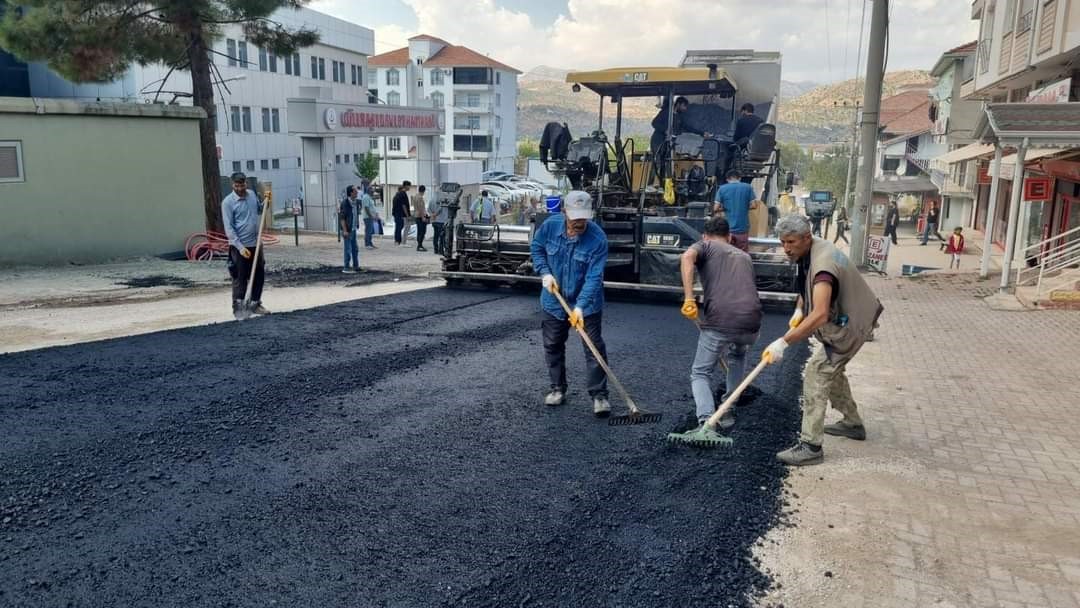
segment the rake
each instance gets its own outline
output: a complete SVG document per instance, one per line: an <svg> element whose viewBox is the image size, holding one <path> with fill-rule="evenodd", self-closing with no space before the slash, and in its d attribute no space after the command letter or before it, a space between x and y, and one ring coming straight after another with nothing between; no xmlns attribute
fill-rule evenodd
<svg viewBox="0 0 1080 608"><path fill-rule="evenodd" d="M690 445L695 447L708 448L727 448L732 446L734 442L731 438L722 435L716 431L716 427L721 417L731 409L745 389L750 385L761 371L769 364L769 360L763 357L756 367L752 370L720 406L705 422L695 429L681 433L669 433L666 438L669 443Z"/></svg>
<svg viewBox="0 0 1080 608"><path fill-rule="evenodd" d="M581 338L625 402L629 412L625 415L610 417L608 423L613 426L630 425L659 422L662 414L648 412L639 408L609 366L584 329L576 328ZM572 314L569 306L557 289L552 292L568 315Z"/></svg>

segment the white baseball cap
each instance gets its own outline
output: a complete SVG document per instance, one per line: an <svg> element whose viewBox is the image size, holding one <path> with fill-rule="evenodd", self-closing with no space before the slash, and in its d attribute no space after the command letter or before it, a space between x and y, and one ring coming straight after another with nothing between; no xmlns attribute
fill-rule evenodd
<svg viewBox="0 0 1080 608"><path fill-rule="evenodd" d="M591 197L589 194L583 191L570 191L565 195L563 203L563 212L566 217L571 220L580 219L592 219L594 216Z"/></svg>

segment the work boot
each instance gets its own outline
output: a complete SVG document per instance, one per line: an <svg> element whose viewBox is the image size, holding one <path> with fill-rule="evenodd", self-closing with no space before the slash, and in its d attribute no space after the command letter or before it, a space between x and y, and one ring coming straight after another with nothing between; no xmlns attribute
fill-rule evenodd
<svg viewBox="0 0 1080 608"><path fill-rule="evenodd" d="M552 406L559 406L563 404L565 400L565 396L563 391L554 387L545 397L544 401L545 405Z"/></svg>
<svg viewBox="0 0 1080 608"><path fill-rule="evenodd" d="M841 419L837 423L824 426L824 432L829 435L845 437L851 439L861 441L867 439L864 425L857 425L848 423Z"/></svg>
<svg viewBox="0 0 1080 608"><path fill-rule="evenodd" d="M261 302L253 302L251 309L251 314L259 315L263 315L272 314L269 310L262 306Z"/></svg>
<svg viewBox="0 0 1080 608"><path fill-rule="evenodd" d="M608 398L604 396L596 396L593 400L593 408L594 416L601 418L607 418L610 414L610 404Z"/></svg>
<svg viewBox="0 0 1080 608"><path fill-rule="evenodd" d="M342 271L343 274L354 274L355 270L345 267Z"/></svg>
<svg viewBox="0 0 1080 608"><path fill-rule="evenodd" d="M823 460L823 450L820 446L816 446L800 441L796 446L777 453L776 458L783 463L792 466L802 466L820 464Z"/></svg>

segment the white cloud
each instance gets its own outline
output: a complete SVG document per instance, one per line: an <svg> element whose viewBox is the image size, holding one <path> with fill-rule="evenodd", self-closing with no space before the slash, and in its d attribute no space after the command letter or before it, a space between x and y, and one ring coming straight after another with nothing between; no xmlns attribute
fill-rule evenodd
<svg viewBox="0 0 1080 608"><path fill-rule="evenodd" d="M474 49L524 71L539 65L584 69L636 65L674 65L686 49L745 48L783 52L785 80L812 80L820 82L850 78L854 73L862 0L828 0L828 13L825 0L685 0L674 3L669 0L568 0L566 12L550 24L538 24L528 13L506 9L493 0L402 0L416 14L416 31L397 25L376 25L376 40L397 45L416 33L431 34ZM929 69L943 51L975 39L976 23L970 20L970 4L954 0L893 0L888 69ZM345 1L325 0L314 7L334 6L338 15L364 25L363 9ZM391 48L380 43L376 50L383 53ZM829 18L829 34L826 38L826 14Z"/></svg>

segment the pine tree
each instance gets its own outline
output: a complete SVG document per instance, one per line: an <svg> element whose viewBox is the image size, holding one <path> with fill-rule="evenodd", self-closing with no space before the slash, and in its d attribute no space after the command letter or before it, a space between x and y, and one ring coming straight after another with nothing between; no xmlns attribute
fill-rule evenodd
<svg viewBox="0 0 1080 608"><path fill-rule="evenodd" d="M216 153L213 43L220 38L226 24L241 24L248 41L282 57L318 42L318 32L306 28L290 29L268 17L279 8L299 9L311 0L18 0L20 8L5 10L0 25L0 46L26 61L47 61L50 67L73 82L108 82L122 76L132 64L144 65L162 63L174 71L188 71L192 82L192 103L206 111L207 117L200 121L200 137L205 217L207 230L221 231L219 167Z"/></svg>

